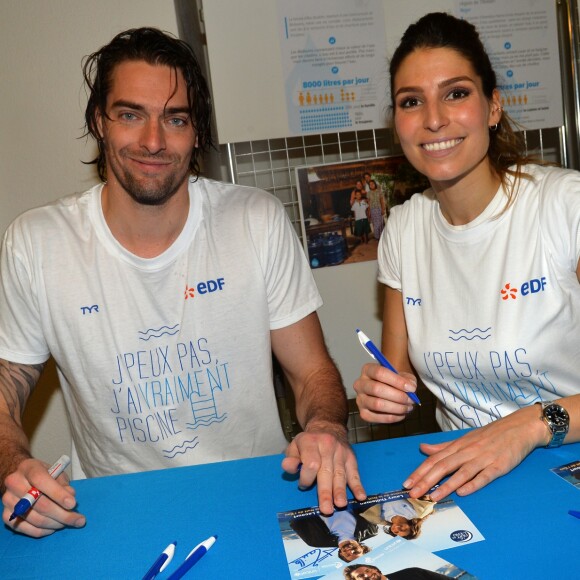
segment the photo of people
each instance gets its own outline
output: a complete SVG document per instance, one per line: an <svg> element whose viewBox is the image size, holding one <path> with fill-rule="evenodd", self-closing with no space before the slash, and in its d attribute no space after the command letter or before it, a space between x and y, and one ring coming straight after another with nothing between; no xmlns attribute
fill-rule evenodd
<svg viewBox="0 0 580 580"><path fill-rule="evenodd" d="M424 579L441 580L448 578L448 576L435 572L416 567L403 569L390 573L387 578L378 567L368 564L361 563L348 566L343 572L345 580L420 580Z"/></svg>
<svg viewBox="0 0 580 580"><path fill-rule="evenodd" d="M423 523L425 519L434 513L436 501L431 500L430 496L427 495L420 498L403 498L376 504L362 513L361 516L369 522L384 525L383 530L391 536L396 536L403 537L408 540L416 539L420 535Z"/></svg>
<svg viewBox="0 0 580 580"><path fill-rule="evenodd" d="M428 495L416 499L410 498L407 491L399 490L369 496L365 501L350 500L346 508L337 510L330 516L322 515L317 507L309 507L278 513L278 520L291 578L303 579L334 578L338 580L346 577L347 572L354 578L365 578L366 571L357 566L372 565L379 569L372 573L390 577L387 573L401 572L400 578L437 578L436 575L416 575L425 570L444 575L448 578L457 578L459 571L454 565L436 556L432 552L480 541L484 539L463 511L450 499L435 503ZM461 578L473 578L465 575Z"/></svg>
<svg viewBox="0 0 580 580"><path fill-rule="evenodd" d="M400 490L370 496L363 502L359 502L360 514L365 520L379 526L384 536L399 537L418 545L422 548L432 552L449 548L462 544L480 541L485 539L453 499L448 499L438 502L433 501L429 494L416 499L409 497L408 491Z"/></svg>
<svg viewBox="0 0 580 580"><path fill-rule="evenodd" d="M415 171L402 155L342 163L301 167L296 170L304 245L312 268L318 268L365 261L376 259L378 243L389 214L390 208L407 200L415 193L421 192L429 186L423 176Z"/></svg>
<svg viewBox="0 0 580 580"><path fill-rule="evenodd" d="M355 512L351 505L343 510L336 510L331 516L325 516L319 513L314 513L291 519L290 526L309 547L338 548L338 557L345 562L350 562L367 553L372 549L363 541L378 534L379 527Z"/></svg>

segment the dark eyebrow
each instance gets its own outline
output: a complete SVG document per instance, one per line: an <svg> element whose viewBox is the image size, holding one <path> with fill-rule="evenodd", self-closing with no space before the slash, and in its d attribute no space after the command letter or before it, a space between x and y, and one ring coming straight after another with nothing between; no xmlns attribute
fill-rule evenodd
<svg viewBox="0 0 580 580"><path fill-rule="evenodd" d="M165 109L165 114L167 115L171 115L180 114L184 113L188 115L190 114L189 109L188 107L170 107Z"/></svg>
<svg viewBox="0 0 580 580"><path fill-rule="evenodd" d="M121 99L116 101L111 104L111 108L130 108L136 110L144 110L143 106L133 102Z"/></svg>
<svg viewBox="0 0 580 580"><path fill-rule="evenodd" d="M467 76L458 76L443 81L437 86L441 89L459 82L467 81L471 83L476 83L471 77ZM419 87L408 86L406 87L402 87L397 90L396 95L401 93L412 92L417 93L417 92L421 93L424 91Z"/></svg>
<svg viewBox="0 0 580 580"><path fill-rule="evenodd" d="M127 108L138 111L144 111L145 107L137 103L121 99L119 99L111 104L111 109L120 108ZM189 107L169 107L164 110L165 115L172 115L185 113L185 114L189 115Z"/></svg>
<svg viewBox="0 0 580 580"><path fill-rule="evenodd" d="M475 83L475 81L470 77L466 75L462 75L464 76L460 76L448 79L444 81L439 84L440 87L444 87L460 82L467 81L471 83Z"/></svg>

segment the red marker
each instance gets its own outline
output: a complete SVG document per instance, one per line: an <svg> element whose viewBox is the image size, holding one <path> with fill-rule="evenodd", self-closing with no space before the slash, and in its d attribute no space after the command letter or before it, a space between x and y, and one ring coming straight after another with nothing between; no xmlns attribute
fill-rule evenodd
<svg viewBox="0 0 580 580"><path fill-rule="evenodd" d="M32 487L17 503L12 514L9 519L10 522L17 517L22 517L36 502L42 494L38 489ZM63 455L59 459L48 471L52 478L55 479L63 472L70 463L70 459L67 455Z"/></svg>

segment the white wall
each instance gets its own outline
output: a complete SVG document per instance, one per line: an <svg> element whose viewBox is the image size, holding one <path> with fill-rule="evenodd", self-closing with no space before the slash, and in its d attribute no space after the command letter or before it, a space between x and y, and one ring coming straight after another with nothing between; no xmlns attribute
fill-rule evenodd
<svg viewBox="0 0 580 580"><path fill-rule="evenodd" d="M17 215L27 209L76 191L83 191L98 180L93 167L81 164L95 156L93 142L81 139L86 98L82 84L81 63L82 57L100 48L123 29L149 25L177 34L177 24L173 0L0 0L0 236ZM50 463L70 449L70 433L61 395L57 388L54 368L51 364L28 403L25 420L25 427L31 439L34 454Z"/></svg>

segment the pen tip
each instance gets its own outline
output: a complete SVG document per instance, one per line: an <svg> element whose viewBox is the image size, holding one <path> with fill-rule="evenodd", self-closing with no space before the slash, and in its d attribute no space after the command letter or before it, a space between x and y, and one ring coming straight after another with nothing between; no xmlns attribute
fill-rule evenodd
<svg viewBox="0 0 580 580"><path fill-rule="evenodd" d="M359 333L360 331L359 327L358 329L357 327L356 332Z"/></svg>
<svg viewBox="0 0 580 580"><path fill-rule="evenodd" d="M15 516L17 515L13 514L9 517L9 521L11 521L17 517Z"/></svg>

